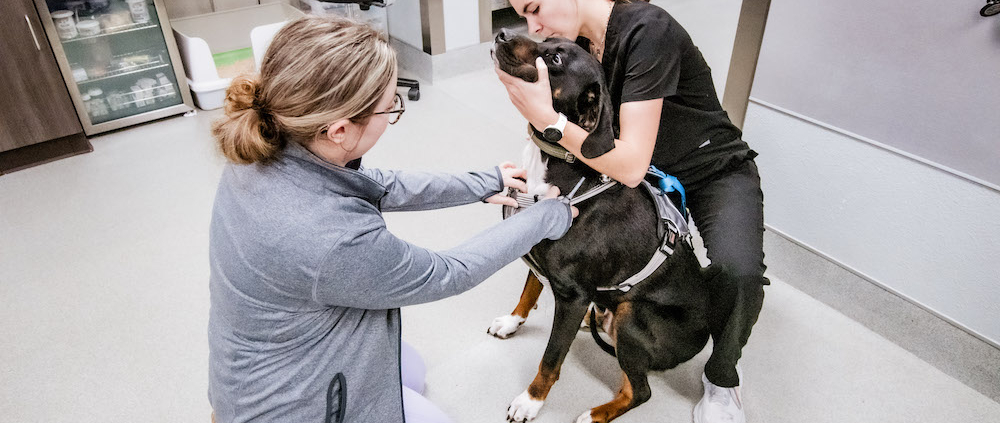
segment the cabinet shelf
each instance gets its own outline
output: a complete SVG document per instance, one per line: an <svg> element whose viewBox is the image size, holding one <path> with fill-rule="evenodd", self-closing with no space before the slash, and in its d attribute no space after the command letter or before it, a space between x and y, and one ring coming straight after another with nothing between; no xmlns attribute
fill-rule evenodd
<svg viewBox="0 0 1000 423"><path fill-rule="evenodd" d="M128 75L130 75L157 69L166 68L171 67L169 63L156 62L156 63L131 69L115 71L116 72L110 72L106 75L101 77L79 81L77 83L78 85L83 86L92 83L111 79Z"/></svg>
<svg viewBox="0 0 1000 423"><path fill-rule="evenodd" d="M160 26L152 20L150 22L138 24L133 24L124 26L116 27L116 31L108 32L103 32L97 35L78 37L66 40L62 40L63 46L81 41L106 37L154 28L158 28Z"/></svg>

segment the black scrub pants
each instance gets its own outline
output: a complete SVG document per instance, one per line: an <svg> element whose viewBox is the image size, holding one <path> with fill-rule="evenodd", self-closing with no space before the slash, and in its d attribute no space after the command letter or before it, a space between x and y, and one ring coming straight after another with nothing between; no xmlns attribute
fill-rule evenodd
<svg viewBox="0 0 1000 423"><path fill-rule="evenodd" d="M718 271L710 283L710 299L708 321L713 341L713 351L705 367L706 378L717 386L732 387L741 384L735 368L762 307L764 295L763 286L770 283L763 275L766 267L763 262L763 199L757 167L751 159L734 168L699 184L687 192L687 204L693 220L704 242L711 265Z"/></svg>

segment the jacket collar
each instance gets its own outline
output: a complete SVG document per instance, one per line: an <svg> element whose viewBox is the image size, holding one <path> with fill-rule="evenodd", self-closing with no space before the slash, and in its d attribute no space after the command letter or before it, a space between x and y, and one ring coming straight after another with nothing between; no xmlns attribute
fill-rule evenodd
<svg viewBox="0 0 1000 423"><path fill-rule="evenodd" d="M361 171L329 163L316 155L295 141L288 141L283 153L284 157L279 160L291 166L299 167L311 174L315 175L314 179L325 189L342 195L361 198L377 206L382 198L387 192L386 187L368 176Z"/></svg>

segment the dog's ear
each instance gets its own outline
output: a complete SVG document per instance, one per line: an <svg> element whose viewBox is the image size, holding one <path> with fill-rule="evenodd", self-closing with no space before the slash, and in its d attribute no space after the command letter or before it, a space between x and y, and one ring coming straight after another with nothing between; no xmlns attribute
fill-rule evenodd
<svg viewBox="0 0 1000 423"><path fill-rule="evenodd" d="M586 158L594 158L604 154L613 149L615 137L612 120L613 118L609 96L601 83L596 82L587 86L577 99L577 110L579 114L579 120L578 125L589 133L581 147L581 153Z"/></svg>
<svg viewBox="0 0 1000 423"><path fill-rule="evenodd" d="M579 114L579 120L578 125L589 133L593 132L597 127L600 122L601 104L601 90L600 83L596 82L589 85L582 91L577 100L577 110Z"/></svg>

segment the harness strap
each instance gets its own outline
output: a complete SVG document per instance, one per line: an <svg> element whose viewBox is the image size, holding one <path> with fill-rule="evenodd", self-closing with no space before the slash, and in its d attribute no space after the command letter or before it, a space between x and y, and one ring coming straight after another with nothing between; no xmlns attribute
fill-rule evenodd
<svg viewBox="0 0 1000 423"><path fill-rule="evenodd" d="M612 187L618 184L616 181L610 180L590 189L584 193L570 198L570 205L575 205L594 197L602 193ZM519 192L512 188L508 189L508 195L516 200L520 208L521 207L528 207L538 202L539 200L537 195L531 195Z"/></svg>
<svg viewBox="0 0 1000 423"><path fill-rule="evenodd" d="M575 205L586 200L591 198L599 194L616 185L618 182L611 180L600 185L599 185L578 196L572 197L570 204Z"/></svg>
<svg viewBox="0 0 1000 423"><path fill-rule="evenodd" d="M653 187L649 182L644 180L642 184L653 197L657 212L660 218L660 231L665 233L660 234L661 244L647 263L640 271L619 284L608 287L598 287L597 291L620 291L624 293L653 274L666 260L672 254L678 242L685 242L690 245L691 236L686 220L676 208L657 187Z"/></svg>

